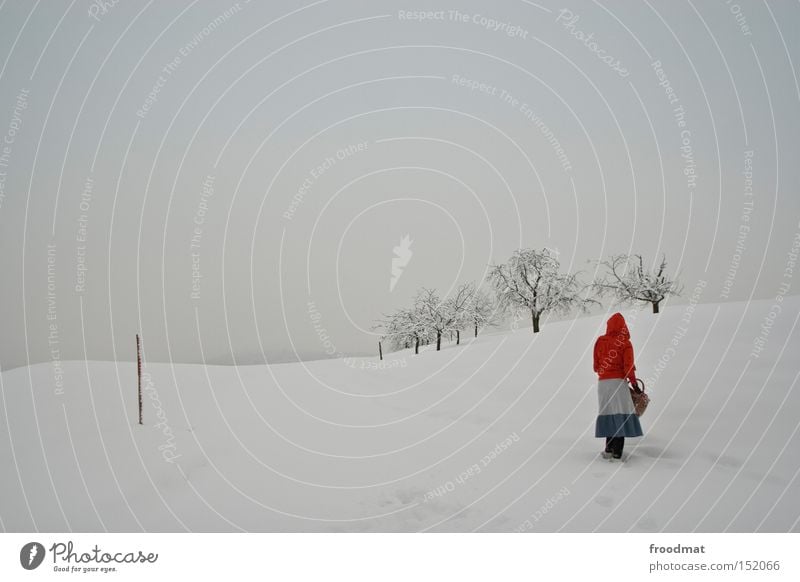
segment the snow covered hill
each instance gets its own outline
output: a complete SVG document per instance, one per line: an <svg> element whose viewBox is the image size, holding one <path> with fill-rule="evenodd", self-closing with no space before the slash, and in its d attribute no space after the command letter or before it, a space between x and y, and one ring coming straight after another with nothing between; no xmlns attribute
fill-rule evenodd
<svg viewBox="0 0 800 582"><path fill-rule="evenodd" d="M798 372L800 297L785 297L777 314L772 301L668 307L659 315L627 309L640 376L647 380L653 403L642 420L646 437L628 440L624 464L599 459L600 441L592 436L597 402L590 351L607 315L546 323L535 337L527 326L508 333L486 334L436 352L390 354L378 370L371 358L239 367L154 364L145 365L144 426L136 424L136 373L134 363L63 362L63 388L58 386L53 364L41 364L2 373L0 524L4 530L215 531L799 531L800 514L800 396Z"/></svg>

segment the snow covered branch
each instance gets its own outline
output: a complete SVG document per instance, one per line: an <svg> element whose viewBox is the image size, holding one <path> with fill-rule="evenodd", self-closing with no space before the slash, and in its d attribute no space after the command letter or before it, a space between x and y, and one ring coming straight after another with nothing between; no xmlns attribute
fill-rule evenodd
<svg viewBox="0 0 800 582"><path fill-rule="evenodd" d="M651 303L654 313L659 313L659 305L667 297L673 295L680 295L682 289L679 283L667 276L666 271L667 262L665 256L657 267L650 269L646 269L641 255L635 254L612 255L607 261L598 261L599 265L605 267L605 273L592 284L595 289L600 295L612 294L619 303L633 303L638 302Z"/></svg>
<svg viewBox="0 0 800 582"><path fill-rule="evenodd" d="M565 313L575 309L586 310L589 306L598 302L586 296L585 287L580 282L577 274L565 274L560 272L560 264L556 256L550 249L545 248L540 251L529 249L520 249L515 252L507 263L490 267L489 278L494 287L498 301L501 307L515 311L525 310L530 312L534 334L538 332L541 315L547 312Z"/></svg>

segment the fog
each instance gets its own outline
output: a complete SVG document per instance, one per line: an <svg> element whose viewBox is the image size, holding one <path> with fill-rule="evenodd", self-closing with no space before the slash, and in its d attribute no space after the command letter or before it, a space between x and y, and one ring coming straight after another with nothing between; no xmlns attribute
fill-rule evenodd
<svg viewBox="0 0 800 582"><path fill-rule="evenodd" d="M772 298L784 284L798 292L791 275L800 229L799 114L797 4L748 2L532 3L527 1L442 3L346 2L296 3L129 2L89 3L7 1L0 6L0 316L3 324L0 363L4 369L40 362L80 359L133 359L136 332L141 333L149 361L255 363L375 353L374 320L410 301L420 286L437 287L443 295L463 281L481 281L491 263L503 261L520 246L557 249L563 268L592 277L595 261L613 253L636 252L655 262L663 255L688 290L705 281L700 303ZM392 270L397 246L406 249L399 272Z"/></svg>

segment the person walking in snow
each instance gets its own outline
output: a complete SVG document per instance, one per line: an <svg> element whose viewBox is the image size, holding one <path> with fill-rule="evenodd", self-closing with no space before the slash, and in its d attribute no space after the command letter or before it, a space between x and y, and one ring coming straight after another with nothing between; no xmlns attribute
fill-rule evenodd
<svg viewBox="0 0 800 582"><path fill-rule="evenodd" d="M633 349L630 339L630 334L623 315L615 312L608 320L606 334L601 336L596 340L594 348L594 370L598 375L598 399L599 409L596 421L595 436L606 439L605 451L601 454L604 458L621 459L625 437L636 437L644 435L639 420L636 415L628 384L633 387L637 386Z"/></svg>

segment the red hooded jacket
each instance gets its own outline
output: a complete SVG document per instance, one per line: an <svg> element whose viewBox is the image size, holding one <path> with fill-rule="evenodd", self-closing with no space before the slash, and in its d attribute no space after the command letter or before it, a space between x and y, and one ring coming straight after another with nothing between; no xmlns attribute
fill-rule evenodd
<svg viewBox="0 0 800 582"><path fill-rule="evenodd" d="M596 341L594 349L594 370L598 375L599 379L620 379L627 378L632 384L636 383L635 369L633 349L630 339L630 334L623 316L619 313L615 313L608 319L606 334L599 337Z"/></svg>

